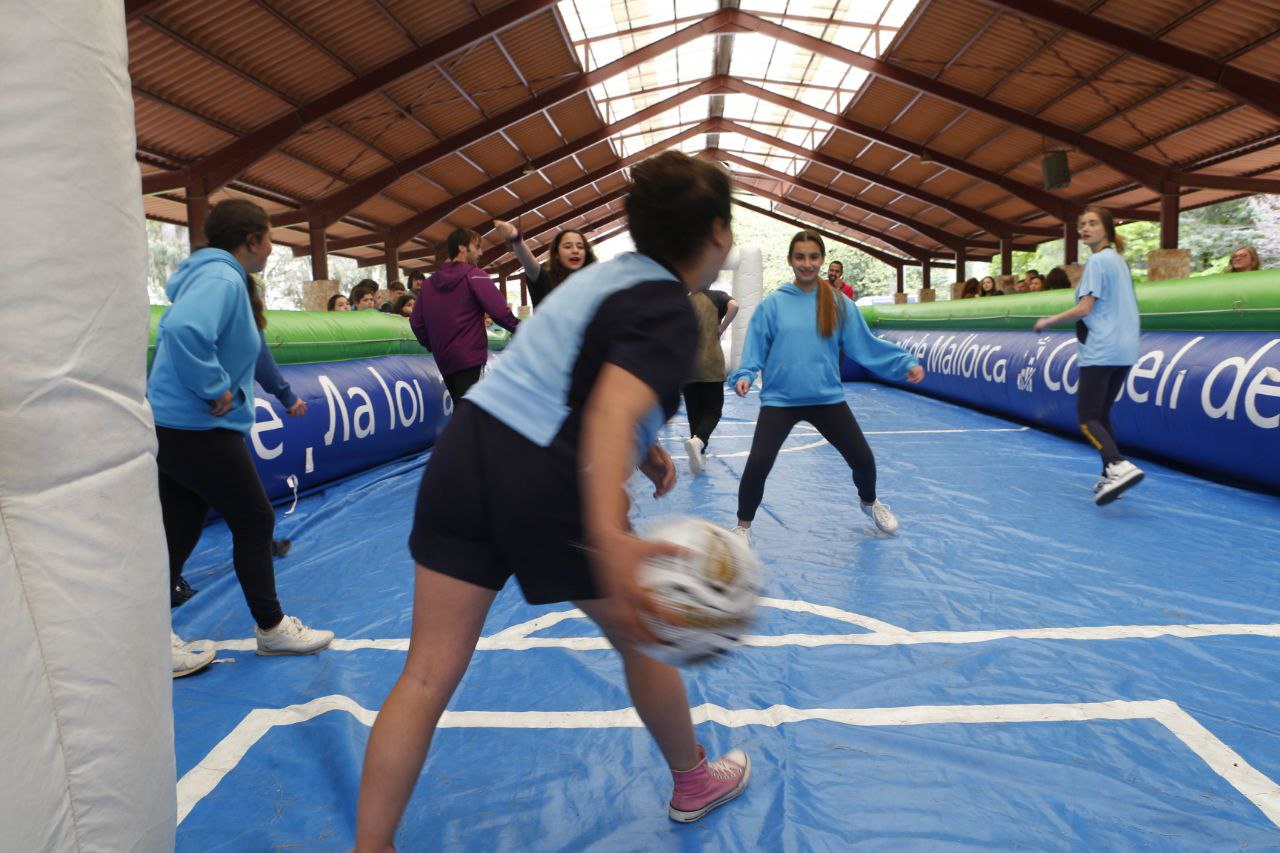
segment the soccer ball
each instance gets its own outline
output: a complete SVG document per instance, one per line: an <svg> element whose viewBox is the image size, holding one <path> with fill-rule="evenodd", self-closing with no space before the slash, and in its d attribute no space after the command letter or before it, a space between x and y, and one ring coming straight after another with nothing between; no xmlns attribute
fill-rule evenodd
<svg viewBox="0 0 1280 853"><path fill-rule="evenodd" d="M675 543L691 552L689 557L661 556L648 560L641 566L639 580L661 607L679 615L685 624L679 626L645 615L641 617L659 642L642 648L647 655L670 664L684 665L703 661L725 653L738 644L743 633L751 624L763 581L762 569L756 554L746 540L721 527L699 518L681 517L661 522L646 532L645 539Z"/></svg>

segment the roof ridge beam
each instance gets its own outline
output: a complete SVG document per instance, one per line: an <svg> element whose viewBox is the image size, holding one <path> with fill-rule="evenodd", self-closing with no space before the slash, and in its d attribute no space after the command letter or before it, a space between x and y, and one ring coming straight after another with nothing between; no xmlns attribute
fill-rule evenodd
<svg viewBox="0 0 1280 853"><path fill-rule="evenodd" d="M886 61L872 58L817 38L768 21L741 10L726 10L733 18L733 24L786 42L821 56L829 57L966 108L974 110L1072 146L1149 187L1161 191L1171 179L1171 168L1071 129L983 97L969 91Z"/></svg>
<svg viewBox="0 0 1280 853"><path fill-rule="evenodd" d="M1085 15L1055 0L986 0L992 4L1070 31L1135 56L1211 83L1273 117L1280 118L1280 83L1218 61L1210 57L1111 22L1099 16Z"/></svg>

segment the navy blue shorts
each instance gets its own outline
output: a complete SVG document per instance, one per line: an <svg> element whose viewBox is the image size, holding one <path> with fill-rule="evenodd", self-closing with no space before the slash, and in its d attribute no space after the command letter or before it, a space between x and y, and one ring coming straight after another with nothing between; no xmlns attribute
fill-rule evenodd
<svg viewBox="0 0 1280 853"><path fill-rule="evenodd" d="M409 550L417 563L432 570L484 588L500 590L510 576L515 575L529 604L599 598L583 537L576 456L571 450L555 446L544 448L532 442L466 399L460 402L431 455L419 489Z"/></svg>

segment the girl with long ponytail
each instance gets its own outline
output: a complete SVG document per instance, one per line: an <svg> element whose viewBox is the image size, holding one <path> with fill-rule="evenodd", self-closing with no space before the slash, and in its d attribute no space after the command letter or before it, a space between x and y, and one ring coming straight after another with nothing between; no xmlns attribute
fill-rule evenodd
<svg viewBox="0 0 1280 853"><path fill-rule="evenodd" d="M1079 237L1091 250L1078 286L1075 306L1054 316L1036 320L1035 332L1065 321L1075 321L1080 378L1077 393L1077 411L1080 430L1101 456L1102 474L1094 487L1095 505L1106 505L1143 480L1144 473L1120 455L1109 414L1139 353L1140 317L1131 275L1122 255L1125 243L1117 231L1112 213L1104 208L1089 205L1078 218Z"/></svg>
<svg viewBox="0 0 1280 853"><path fill-rule="evenodd" d="M787 435L802 420L814 426L850 466L862 509L883 533L895 533L900 523L888 507L877 499L875 458L844 397L839 364L841 350L869 370L886 378L919 382L925 374L915 357L899 346L875 337L851 300L818 279L826 251L820 235L804 230L792 237L787 256L796 278L767 297L752 317L739 368L728 379L738 395L745 398L757 373L763 372L760 413L748 460L740 483L737 531L746 537L763 496L765 480Z"/></svg>

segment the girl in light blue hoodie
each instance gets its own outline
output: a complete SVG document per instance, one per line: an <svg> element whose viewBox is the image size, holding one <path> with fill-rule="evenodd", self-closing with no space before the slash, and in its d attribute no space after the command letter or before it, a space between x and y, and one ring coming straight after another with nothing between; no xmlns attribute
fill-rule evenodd
<svg viewBox="0 0 1280 853"><path fill-rule="evenodd" d="M275 516L244 440L255 422L254 376L265 324L262 301L248 274L261 272L272 250L267 213L248 200L232 199L219 203L209 214L203 228L208 247L194 252L170 279L165 287L172 304L159 323L147 394L155 419L158 444L159 493L173 585L181 578L183 565L198 543L210 507L222 514L233 536L233 566L255 622L258 654L310 654L328 646L334 633L305 627L296 617L285 615L277 598L272 553ZM213 660L213 650L171 636L175 677L192 673Z"/></svg>
<svg viewBox="0 0 1280 853"><path fill-rule="evenodd" d="M762 404L750 453L740 484L737 532L750 539L749 530L763 496L765 480L785 439L798 422L810 422L851 467L863 511L886 533L895 533L899 522L887 506L876 499L876 460L844 397L839 368L840 350L870 371L884 377L919 382L925 374L915 357L897 345L874 336L854 303L818 277L826 256L821 236L805 230L793 236L787 255L796 277L766 298L752 317L739 367L727 379L739 396L745 397L756 375L763 370Z"/></svg>

